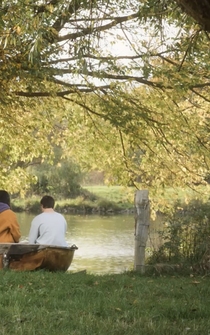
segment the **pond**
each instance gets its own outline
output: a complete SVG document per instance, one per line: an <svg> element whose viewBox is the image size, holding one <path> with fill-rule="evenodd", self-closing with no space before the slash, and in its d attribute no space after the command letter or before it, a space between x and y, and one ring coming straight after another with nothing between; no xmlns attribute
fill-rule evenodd
<svg viewBox="0 0 210 335"><path fill-rule="evenodd" d="M65 215L68 226L67 235L66 237L69 244L76 244L78 248L75 252L73 261L69 270L75 272L85 270L89 273L99 274L112 273L119 273L133 269L134 257L134 215L103 216L93 215L82 216L78 215L69 215ZM24 213L17 213L18 221L19 221L23 240L27 239L31 221L35 215ZM154 222L152 222L150 226L150 239L154 231Z"/></svg>

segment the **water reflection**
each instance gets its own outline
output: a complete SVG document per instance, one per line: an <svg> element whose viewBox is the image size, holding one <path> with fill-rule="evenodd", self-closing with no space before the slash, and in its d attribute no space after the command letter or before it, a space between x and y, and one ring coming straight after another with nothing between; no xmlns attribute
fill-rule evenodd
<svg viewBox="0 0 210 335"><path fill-rule="evenodd" d="M69 224L72 228L68 231L69 240L73 241L79 248L75 255L75 259L71 266L71 270L76 270L85 269L89 272L96 273L117 273L132 269L134 252L134 220L132 216L114 216L110 217L92 216L74 217L67 218Z"/></svg>
<svg viewBox="0 0 210 335"><path fill-rule="evenodd" d="M134 219L133 215L107 216L104 217L95 215L83 216L65 215L68 225L67 240L69 244L75 244L79 247L75 252L74 259L70 268L70 271L78 271L86 269L88 273L102 274L105 273L118 273L133 269L134 251ZM28 235L30 227L30 223L34 216L26 213L19 213L17 214L21 229L22 239L25 239Z"/></svg>

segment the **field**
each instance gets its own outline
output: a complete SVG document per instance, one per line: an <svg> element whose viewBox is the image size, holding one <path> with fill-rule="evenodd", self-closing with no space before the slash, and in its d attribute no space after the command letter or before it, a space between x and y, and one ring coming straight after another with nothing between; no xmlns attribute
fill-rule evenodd
<svg viewBox="0 0 210 335"><path fill-rule="evenodd" d="M149 196L151 203L155 210L163 210L168 207L173 206L175 202L179 200L185 203L189 203L193 199L199 199L204 201L204 202L209 200L210 189L210 185L197 186L193 189L185 187L186 188L166 188L155 192L150 190ZM136 189L132 187L127 188L120 186L107 186L85 186L84 188L105 200L112 202L125 207L129 207L134 206L134 200Z"/></svg>
<svg viewBox="0 0 210 335"><path fill-rule="evenodd" d="M35 272L15 273L11 271L1 271L0 276L0 294L1 298L0 311L0 335L7 335L58 335L154 335L210 335L210 320L209 316L210 306L210 286L208 277L166 277L142 276L132 272L116 275L95 276L90 274L82 274Z"/></svg>
<svg viewBox="0 0 210 335"><path fill-rule="evenodd" d="M134 195L135 193L135 189L130 187L131 188L126 188L122 186L111 186L99 185L101 186L96 185L94 186L84 186L85 189L103 199L120 204L126 203L133 204Z"/></svg>

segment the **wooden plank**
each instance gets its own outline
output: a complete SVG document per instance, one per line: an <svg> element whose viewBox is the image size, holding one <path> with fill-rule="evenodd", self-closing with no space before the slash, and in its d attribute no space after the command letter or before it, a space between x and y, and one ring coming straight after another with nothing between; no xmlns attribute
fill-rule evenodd
<svg viewBox="0 0 210 335"><path fill-rule="evenodd" d="M145 272L145 253L146 245L148 237L148 233L150 221L150 213L149 194L148 190L140 190L142 191L137 191L135 197L136 216L135 229L135 245L134 266L134 270L143 273Z"/></svg>

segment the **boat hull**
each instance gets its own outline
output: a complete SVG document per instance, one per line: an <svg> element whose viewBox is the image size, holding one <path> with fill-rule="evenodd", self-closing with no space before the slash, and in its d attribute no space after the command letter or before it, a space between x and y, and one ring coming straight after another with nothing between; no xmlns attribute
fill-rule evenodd
<svg viewBox="0 0 210 335"><path fill-rule="evenodd" d="M71 264L74 256L74 253L78 248L74 245L70 247L63 247L44 245L33 244L9 243L4 244L0 244L0 269L9 269L19 271L31 271L41 269L45 269L49 271L67 271Z"/></svg>

